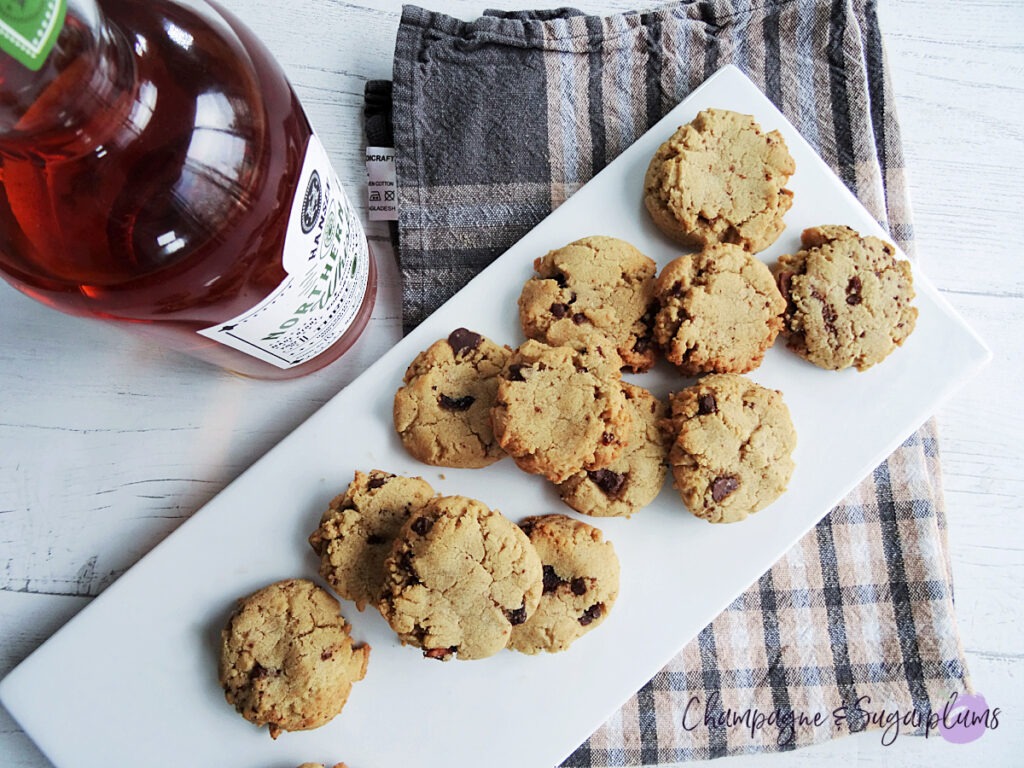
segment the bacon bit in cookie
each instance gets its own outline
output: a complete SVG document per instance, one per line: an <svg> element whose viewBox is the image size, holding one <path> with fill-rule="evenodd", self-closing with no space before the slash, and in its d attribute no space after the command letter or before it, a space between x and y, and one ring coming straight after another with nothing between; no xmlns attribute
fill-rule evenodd
<svg viewBox="0 0 1024 768"><path fill-rule="evenodd" d="M459 398L452 398L444 394L440 394L439 403L443 409L451 411L459 412L468 410L475 401L475 397L469 395Z"/></svg>
<svg viewBox="0 0 1024 768"><path fill-rule="evenodd" d="M607 495L611 497L617 497L621 492L625 484L626 479L626 475L614 472L607 469L600 469L598 470L587 471L588 478L593 482Z"/></svg>
<svg viewBox="0 0 1024 768"><path fill-rule="evenodd" d="M476 349L480 344L482 340L482 336L465 328L458 328L451 333L448 338L448 342L455 354L458 355L465 351Z"/></svg>
<svg viewBox="0 0 1024 768"><path fill-rule="evenodd" d="M426 534L433 527L433 521L429 518L425 516L421 516L412 523L411 528L414 532L421 536Z"/></svg>
<svg viewBox="0 0 1024 768"><path fill-rule="evenodd" d="M734 476L721 476L714 480L711 487L712 497L715 502L720 502L732 493L739 488L740 482L738 478Z"/></svg>
<svg viewBox="0 0 1024 768"><path fill-rule="evenodd" d="M519 608L510 611L506 611L506 616L511 625L515 626L524 623L527 618L527 613L524 605Z"/></svg>
<svg viewBox="0 0 1024 768"><path fill-rule="evenodd" d="M596 604L589 607L578 620L582 626L586 626L602 616L603 608L601 604Z"/></svg>
<svg viewBox="0 0 1024 768"><path fill-rule="evenodd" d="M446 661L451 658L452 655L457 652L457 646L453 646L446 648L434 648L425 650L423 654L425 658L438 659L436 660Z"/></svg>
<svg viewBox="0 0 1024 768"><path fill-rule="evenodd" d="M583 595L587 590L587 585L585 579L581 577L576 577L570 582L570 587L573 594L579 596Z"/></svg>
<svg viewBox="0 0 1024 768"><path fill-rule="evenodd" d="M710 393L700 395L698 402L698 415L705 415L717 413L717 402L715 396Z"/></svg>
<svg viewBox="0 0 1024 768"><path fill-rule="evenodd" d="M543 565L543 593L547 594L555 591L561 584L566 583L557 574L553 566L549 565Z"/></svg>

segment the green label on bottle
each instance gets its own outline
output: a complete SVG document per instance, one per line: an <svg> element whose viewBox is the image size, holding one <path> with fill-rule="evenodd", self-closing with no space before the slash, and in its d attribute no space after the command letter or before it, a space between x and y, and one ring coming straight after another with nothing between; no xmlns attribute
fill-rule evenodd
<svg viewBox="0 0 1024 768"><path fill-rule="evenodd" d="M25 66L34 71L40 68L50 52L64 24L66 9L66 0L0 0L0 48Z"/></svg>

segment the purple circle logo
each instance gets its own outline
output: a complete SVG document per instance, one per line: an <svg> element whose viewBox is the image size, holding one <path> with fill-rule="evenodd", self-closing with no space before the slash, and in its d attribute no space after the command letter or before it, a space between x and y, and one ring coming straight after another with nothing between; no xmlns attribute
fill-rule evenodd
<svg viewBox="0 0 1024 768"><path fill-rule="evenodd" d="M974 695L966 694L962 696L954 693L950 700L943 708L939 729L941 736L950 743L965 744L980 738L989 725L990 710L984 697L980 694Z"/></svg>

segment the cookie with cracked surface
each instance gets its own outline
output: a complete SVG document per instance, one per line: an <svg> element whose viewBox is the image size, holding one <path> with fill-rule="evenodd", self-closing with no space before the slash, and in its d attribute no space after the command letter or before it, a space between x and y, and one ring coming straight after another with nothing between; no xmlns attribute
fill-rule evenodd
<svg viewBox="0 0 1024 768"><path fill-rule="evenodd" d="M657 271L655 262L628 242L614 237L593 236L579 239L534 261L536 275L526 282L518 302L521 326L527 337L558 346L574 340L583 341L591 329L601 333L615 345L625 367L634 372L647 371L655 362L655 350L650 341L650 314L654 279Z"/></svg>
<svg viewBox="0 0 1024 768"><path fill-rule="evenodd" d="M219 663L219 677L227 700L248 720L258 726L268 725L271 738L277 738L281 731L309 730L323 725L339 714L347 701L353 684L365 676L370 650L369 645L354 647L347 623L339 612L339 603L327 591L307 579L291 579L272 584L241 600L222 633Z"/></svg>
<svg viewBox="0 0 1024 768"><path fill-rule="evenodd" d="M425 657L447 661L453 656L463 660L480 659L493 655L506 646L513 627L529 618L541 600L542 578L541 559L525 534L501 513L476 500L456 495L433 499L404 525L385 564L386 581L380 604L381 612L403 643L422 648Z"/></svg>
<svg viewBox="0 0 1024 768"><path fill-rule="evenodd" d="M319 526L309 537L309 544L321 559L320 574L341 597L353 601L361 612L367 604L375 605L379 598L384 576L384 563L395 537L408 517L427 503L436 493L423 478L398 476L379 470L371 470L368 474L358 471L345 491L334 498L322 516Z"/></svg>
<svg viewBox="0 0 1024 768"><path fill-rule="evenodd" d="M654 338L666 358L688 376L714 372L746 373L760 365L765 353L781 330L786 304L767 265L738 246L729 244L713 244L694 254L683 255L665 266L657 279L656 294L659 307L654 324Z"/></svg>
<svg viewBox="0 0 1024 768"><path fill-rule="evenodd" d="M538 608L526 622L513 627L509 645L510 649L529 654L564 651L576 640L602 623L612 608L619 592L620 565L612 543L604 540L600 529L564 515L544 515L526 518L519 524L539 554L543 569L543 593Z"/></svg>
<svg viewBox="0 0 1024 768"><path fill-rule="evenodd" d="M721 109L708 109L699 113L692 122L682 126L660 147L650 162L645 178L644 202L655 224L673 240L689 247L701 247L709 243L733 243L751 252L758 252L773 243L784 230L783 217L792 205L792 192L784 187L795 170L795 163L779 131L764 132L752 116Z"/></svg>
<svg viewBox="0 0 1024 768"><path fill-rule="evenodd" d="M395 427L406 450L420 461L437 466L472 468L488 466L505 456L494 436L489 414L497 388L497 376L507 362L511 350L465 328L452 331L447 339L437 341L415 358L407 370L403 385L396 393L393 406L393 416Z"/></svg>
<svg viewBox="0 0 1024 768"><path fill-rule="evenodd" d="M628 517L654 500L663 486L667 473L668 440L662 425L667 415L667 406L647 390L624 382L622 387L632 414L632 424L626 448L620 457L602 469L577 472L558 486L559 495L567 505L581 513L597 517Z"/></svg>
<svg viewBox="0 0 1024 768"><path fill-rule="evenodd" d="M918 311L911 303L915 295L910 262L896 259L896 247L874 236L863 237L851 228L843 226L822 226L806 229L802 235L802 250L794 254L781 256L775 271L779 287L787 302L783 331L787 338L787 346L809 361L825 369L838 370L853 366L862 371L882 361L908 338L915 326Z"/></svg>
<svg viewBox="0 0 1024 768"><path fill-rule="evenodd" d="M620 373L621 361L615 351L597 341L577 348L568 345L555 347L533 340L526 340L512 355L500 377L492 418L495 434L503 449L527 472L541 475L558 484L582 469L596 470L608 465L621 455L629 435L631 414L621 387Z"/></svg>
<svg viewBox="0 0 1024 768"><path fill-rule="evenodd" d="M670 397L670 418L667 425L675 436L668 458L677 490L691 513L712 523L737 522L769 505L784 492L794 469L792 454L796 444L796 431L780 392L763 387L742 376L734 374L712 374Z"/></svg>

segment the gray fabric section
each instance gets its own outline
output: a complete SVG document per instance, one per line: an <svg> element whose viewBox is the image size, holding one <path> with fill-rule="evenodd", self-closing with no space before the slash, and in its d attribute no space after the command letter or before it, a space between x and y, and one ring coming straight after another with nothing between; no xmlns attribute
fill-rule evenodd
<svg viewBox="0 0 1024 768"><path fill-rule="evenodd" d="M899 134L873 0L689 0L603 19L573 11L496 12L469 23L413 7L405 8L396 48L393 114L400 186L400 252L405 326L413 328L722 65L735 63L763 90L899 243L912 254L912 231ZM649 765L743 753L792 749L868 727L855 705L866 694L892 711L925 713L969 686L955 622L934 425L928 423L700 635L566 761L567 766ZM757 732L686 720L687 706L697 696L701 716L756 709L763 713L846 713L843 720L813 727L781 724Z"/></svg>

